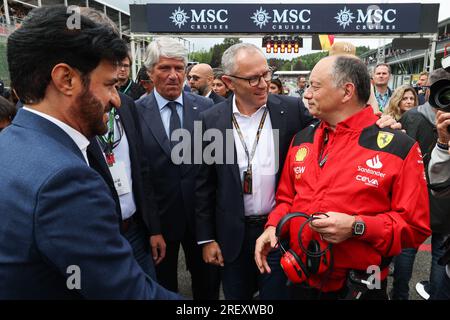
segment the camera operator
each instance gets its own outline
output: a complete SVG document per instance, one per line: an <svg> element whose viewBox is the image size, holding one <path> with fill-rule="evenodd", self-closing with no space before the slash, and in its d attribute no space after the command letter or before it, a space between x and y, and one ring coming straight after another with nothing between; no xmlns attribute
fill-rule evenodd
<svg viewBox="0 0 450 320"><path fill-rule="evenodd" d="M433 149L429 166L429 171L430 187L434 195L438 197L450 197L450 150L449 152L450 141L450 80L441 80L430 88L430 104L440 109L436 114L436 124L438 136L436 147ZM437 288L435 299L440 300L446 300L450 299L450 237L448 237L443 246L446 252L438 263L442 265L446 265L446 275ZM450 219L450 215L446 218Z"/></svg>
<svg viewBox="0 0 450 320"><path fill-rule="evenodd" d="M438 134L438 142L432 153L429 168L429 175L431 186L434 195L438 197L450 197L450 153L449 149L450 141L450 135L449 131L450 125L450 112L438 111L436 115L436 119ZM439 260L439 264L446 265L446 275L437 288L435 299L440 300L446 300L450 299L450 237L449 236L444 244L446 252L443 257ZM450 215L446 218L450 219Z"/></svg>
<svg viewBox="0 0 450 320"><path fill-rule="evenodd" d="M430 222L430 226L432 231L431 244L432 263L428 279L424 279L416 284L415 288L417 292L422 298L427 300L433 297L438 286L445 274L445 268L436 262L443 256L445 252L442 248L446 235L450 233L450 222L447 217L450 210L450 203L445 199L440 199L433 196L429 190ZM400 121L407 134L412 138L418 142L423 156L423 162L426 169L428 167L431 153L437 142L437 131L435 119L436 113L439 109L431 105L429 102L411 109L403 114ZM409 298L409 284L412 277L414 263L417 252L417 248L404 248L401 254L395 258L395 264L393 282L392 300L405 300ZM450 80L450 73L440 68L433 71L429 76L427 86L431 86L438 82L445 79ZM429 90L426 91L427 99L430 94ZM434 96L431 100L435 101Z"/></svg>

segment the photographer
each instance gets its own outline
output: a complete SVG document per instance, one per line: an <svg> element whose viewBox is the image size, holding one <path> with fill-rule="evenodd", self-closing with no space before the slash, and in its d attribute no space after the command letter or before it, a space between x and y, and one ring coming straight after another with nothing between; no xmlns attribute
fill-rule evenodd
<svg viewBox="0 0 450 320"><path fill-rule="evenodd" d="M428 170L431 190L436 197L450 197L450 153L449 149L450 143L450 79L439 81L430 88L430 104L441 110L436 113L436 124L438 137L436 147L433 149ZM443 246L445 253L438 263L446 266L446 273L444 277L437 288L435 298L437 300L450 300L450 237L448 237ZM447 56L447 63L444 67L449 71L448 60ZM450 219L448 215L446 219Z"/></svg>
<svg viewBox="0 0 450 320"><path fill-rule="evenodd" d="M438 142L432 153L429 168L429 176L433 194L438 197L450 197L450 153L449 149L450 141L450 112L437 111L436 118L438 136ZM446 275L438 287L436 292L435 299L440 300L446 300L450 299L450 238L448 237L444 245L446 252L443 257L439 260L439 264L446 265ZM450 85L450 80L448 84Z"/></svg>
<svg viewBox="0 0 450 320"><path fill-rule="evenodd" d="M444 255L444 251L441 247L444 242L446 235L450 233L450 221L447 217L450 210L450 204L447 200L437 198L432 195L430 190L428 190L429 194L430 218L430 225L432 232L431 245L432 261L429 279L421 281L415 285L416 290L423 299L430 299L434 294L445 273L445 268L438 265L437 261ZM435 116L438 109L427 102L419 107L411 109L403 114L400 121L407 134L412 138L418 142L423 156L423 163L427 169L431 153L436 144L438 138L435 120ZM417 253L417 249L411 248L404 248L401 254L395 258L394 279L393 284L392 299L399 300L407 300L409 297L409 283L412 277L414 261ZM450 74L440 67L430 74L427 85L428 87L444 79L450 79ZM388 109L392 106L391 103L395 98L395 92L391 99ZM427 99L430 93L428 89L426 93Z"/></svg>

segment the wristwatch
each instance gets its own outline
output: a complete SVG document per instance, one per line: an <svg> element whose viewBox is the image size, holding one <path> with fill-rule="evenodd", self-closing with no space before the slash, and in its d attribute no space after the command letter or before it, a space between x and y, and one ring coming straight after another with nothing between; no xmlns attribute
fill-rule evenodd
<svg viewBox="0 0 450 320"><path fill-rule="evenodd" d="M364 235L366 228L366 226L364 222L360 217L356 216L355 219L355 221L352 226L352 235L355 236L360 236Z"/></svg>

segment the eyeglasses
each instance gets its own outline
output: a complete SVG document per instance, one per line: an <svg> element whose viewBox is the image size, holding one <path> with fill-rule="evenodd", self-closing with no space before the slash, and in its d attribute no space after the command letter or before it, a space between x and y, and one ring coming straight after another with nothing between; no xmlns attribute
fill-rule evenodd
<svg viewBox="0 0 450 320"><path fill-rule="evenodd" d="M259 85L261 77L262 79L263 77L264 81L269 82L272 78L272 71L270 70L268 71L267 71L261 75L248 78L241 77L233 75L228 75L228 76L243 80L247 80L249 84L251 87L255 87Z"/></svg>
<svg viewBox="0 0 450 320"><path fill-rule="evenodd" d="M193 81L197 81L201 78L199 77L194 75L192 76L187 76L187 79L188 81L192 79Z"/></svg>
<svg viewBox="0 0 450 320"><path fill-rule="evenodd" d="M128 64L119 64L119 69L123 68L126 69L130 68L130 65Z"/></svg>

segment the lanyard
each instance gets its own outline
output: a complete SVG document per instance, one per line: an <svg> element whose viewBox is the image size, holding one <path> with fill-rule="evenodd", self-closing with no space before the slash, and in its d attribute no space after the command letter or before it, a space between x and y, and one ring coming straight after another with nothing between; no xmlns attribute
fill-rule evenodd
<svg viewBox="0 0 450 320"><path fill-rule="evenodd" d="M255 153L256 148L259 141L260 135L262 129L267 115L268 110L266 107L265 110L260 121L257 132L255 140L253 144L252 152L250 156L248 150L248 149L238 123L233 113L232 118L232 122L236 129L242 145L243 147L248 160L248 165L247 169L251 171L251 162Z"/></svg>
<svg viewBox="0 0 450 320"><path fill-rule="evenodd" d="M120 138L116 141L113 139L115 138L114 134L115 128L114 130L115 124L116 112L115 108L112 108L109 114L108 125L108 131L107 135L98 137L101 144L103 148L108 166L113 166L115 162L114 154L113 149L120 143L122 136L122 132L119 128ZM119 122L117 126L119 127Z"/></svg>
<svg viewBox="0 0 450 320"><path fill-rule="evenodd" d="M126 92L130 89L132 82L130 78L127 86L124 91L121 92L124 94L128 93Z"/></svg>

